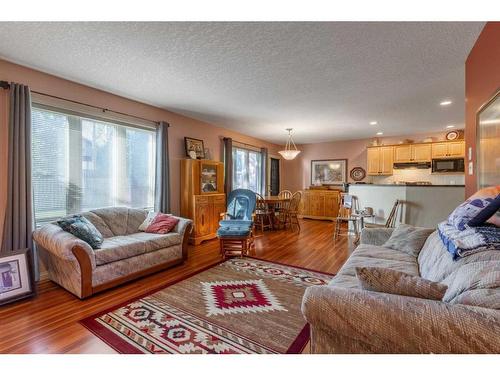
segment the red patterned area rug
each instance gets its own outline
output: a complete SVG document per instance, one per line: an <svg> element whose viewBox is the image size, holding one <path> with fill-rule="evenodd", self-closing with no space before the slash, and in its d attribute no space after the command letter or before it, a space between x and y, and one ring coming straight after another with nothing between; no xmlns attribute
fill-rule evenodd
<svg viewBox="0 0 500 375"><path fill-rule="evenodd" d="M130 354L141 353L163 353L182 354L208 353L219 354L244 353L300 353L309 340L309 329L300 311L303 292L309 286L327 284L333 275L251 258L234 258L204 270L160 290L82 320L81 323L118 352Z"/></svg>

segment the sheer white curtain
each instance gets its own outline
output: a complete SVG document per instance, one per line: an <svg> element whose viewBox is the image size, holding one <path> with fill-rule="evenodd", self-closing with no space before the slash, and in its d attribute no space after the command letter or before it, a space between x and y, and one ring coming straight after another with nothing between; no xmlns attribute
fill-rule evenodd
<svg viewBox="0 0 500 375"><path fill-rule="evenodd" d="M233 190L240 188L248 189L260 194L262 194L262 155L259 151L255 151L243 148L233 146Z"/></svg>

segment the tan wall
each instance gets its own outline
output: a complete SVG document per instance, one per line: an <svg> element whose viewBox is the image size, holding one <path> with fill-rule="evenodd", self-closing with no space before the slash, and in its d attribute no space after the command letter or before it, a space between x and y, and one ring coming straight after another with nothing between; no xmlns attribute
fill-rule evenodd
<svg viewBox="0 0 500 375"><path fill-rule="evenodd" d="M465 184L465 196L466 198L476 192L477 188L477 176L476 171L477 165L476 156L476 118L478 110L493 97L493 96L500 88L500 22L488 22L484 28L469 55L466 62L466 101L465 105L466 119L465 135L466 141L466 155L468 158L468 148L472 147L472 159L474 166L472 175L466 173ZM466 162L470 161L466 157Z"/></svg>
<svg viewBox="0 0 500 375"><path fill-rule="evenodd" d="M2 60L0 60L0 80L4 80L29 85L32 90L41 92L121 112L155 121L165 120L171 124L169 132L171 195L172 212L178 214L180 210L180 164L179 160L185 158L184 149L184 137L187 136L204 140L205 147L209 148L214 160L222 160L222 137L230 137L237 141L247 143L259 147L267 147L270 153L275 154L281 147L273 144L210 124L152 106L128 99L25 67ZM6 90L0 90L0 97L2 108L0 123L0 150L2 158L0 164L0 216L2 221L0 228L3 234L3 221L6 198L5 181L7 160L6 156L7 142L6 129L7 123L3 120L8 112L5 106Z"/></svg>
<svg viewBox="0 0 500 375"><path fill-rule="evenodd" d="M297 147L302 151L296 159L292 161L283 161L287 171L294 171L294 173L285 173L284 178L283 185L293 191L300 190L310 186L310 169L312 160L335 159L348 159L347 165L348 181L353 182L349 175L350 170L354 167L362 167L366 170L367 156L366 147L372 144L373 138L352 140L299 145ZM417 134L398 137L382 137L378 139L384 144L395 144L405 139L412 139L417 142L431 136L436 140L444 140L445 132L437 133Z"/></svg>

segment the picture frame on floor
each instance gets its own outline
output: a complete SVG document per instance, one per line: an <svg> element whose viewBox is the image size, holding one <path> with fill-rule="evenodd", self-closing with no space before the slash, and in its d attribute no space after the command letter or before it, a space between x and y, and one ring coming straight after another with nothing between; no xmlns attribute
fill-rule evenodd
<svg viewBox="0 0 500 375"><path fill-rule="evenodd" d="M347 182L347 159L329 159L325 160L311 160L311 185L338 185L343 184Z"/></svg>
<svg viewBox="0 0 500 375"><path fill-rule="evenodd" d="M31 254L28 249L22 250L0 255L0 306L6 304L22 299L31 297L35 295L35 285L32 270Z"/></svg>

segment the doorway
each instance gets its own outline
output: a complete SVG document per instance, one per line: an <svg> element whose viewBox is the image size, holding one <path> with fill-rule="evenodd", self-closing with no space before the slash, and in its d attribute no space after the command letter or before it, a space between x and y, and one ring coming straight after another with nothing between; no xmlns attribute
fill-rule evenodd
<svg viewBox="0 0 500 375"><path fill-rule="evenodd" d="M275 196L279 195L280 189L280 159L272 157L270 157L270 183L269 187L270 191L270 195Z"/></svg>

